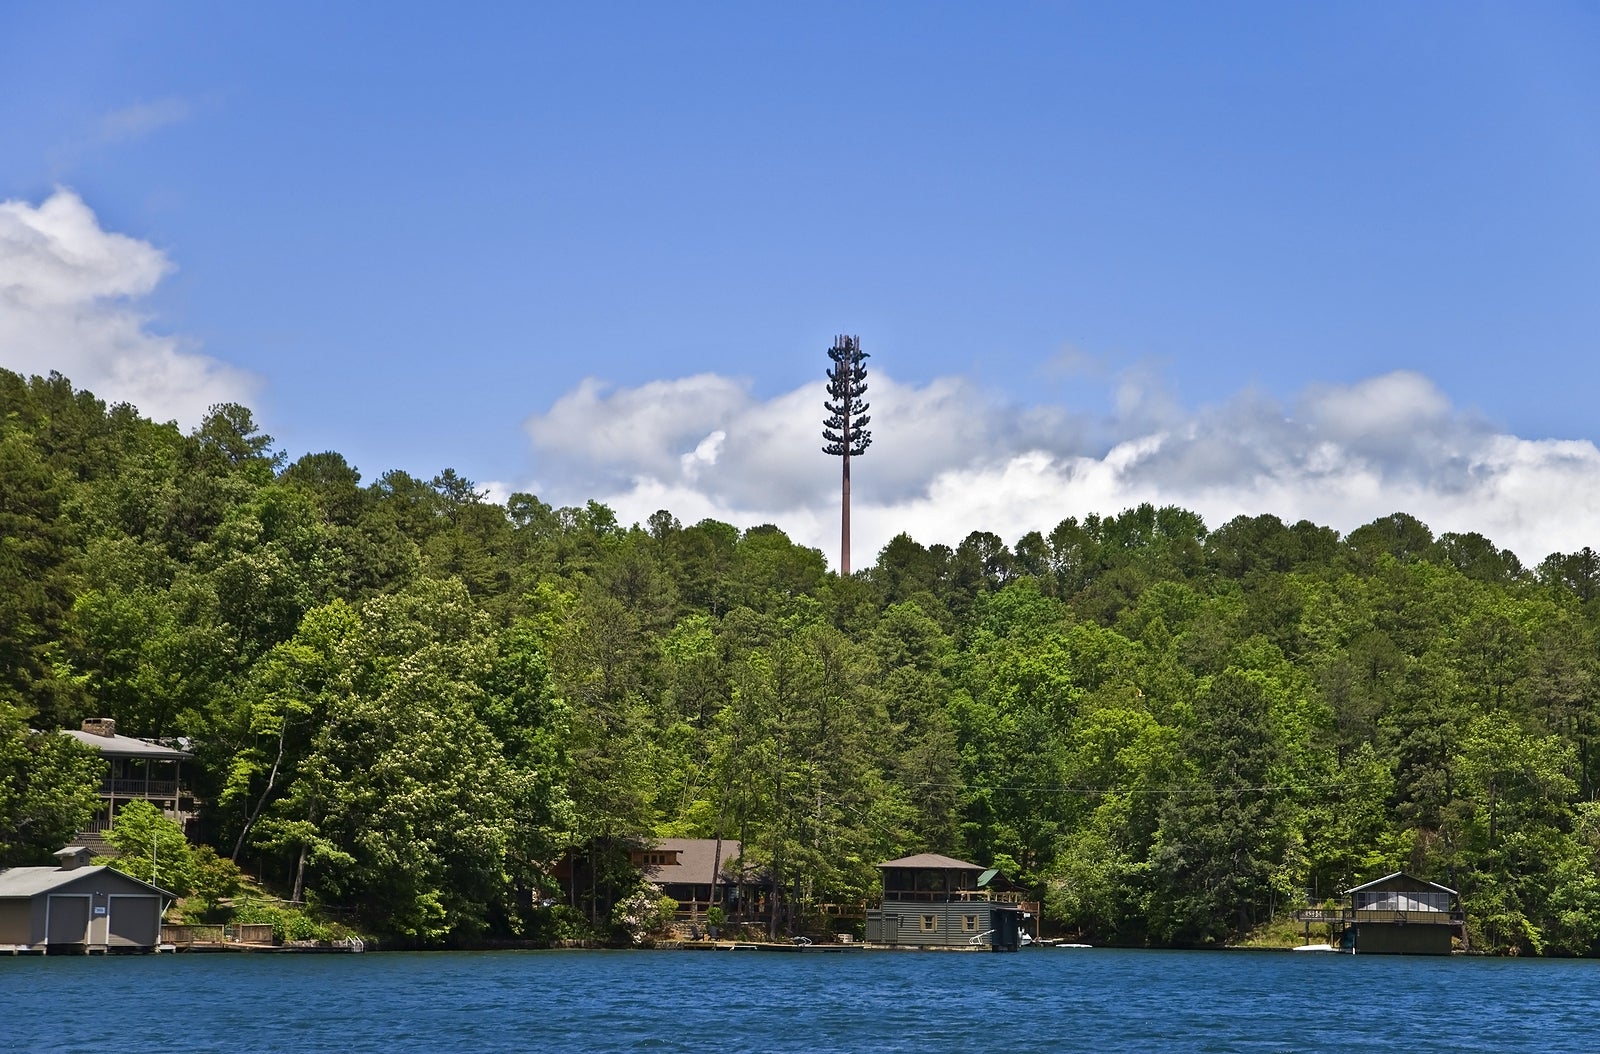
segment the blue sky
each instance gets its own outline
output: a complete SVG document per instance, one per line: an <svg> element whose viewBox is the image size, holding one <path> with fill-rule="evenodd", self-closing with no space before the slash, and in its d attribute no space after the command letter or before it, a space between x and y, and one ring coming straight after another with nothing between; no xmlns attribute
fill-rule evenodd
<svg viewBox="0 0 1600 1054"><path fill-rule="evenodd" d="M664 505L683 517L775 522L833 555L837 464L817 451L824 350L836 332L860 334L874 370L876 446L854 469L859 555L903 528L930 542L990 528L1004 536L1145 499L1197 507L1213 525L1238 512L1306 516L1344 530L1399 508L1440 530L1479 530L1530 559L1600 541L1593 393L1600 388L1600 10L1569 4L530 5L133 4L0 5L0 365L32 373L58 368L82 386L191 426L209 401L245 400L290 456L335 448L372 479L393 466L427 477L448 466L503 493L528 488L557 503L602 498L633 519Z"/></svg>

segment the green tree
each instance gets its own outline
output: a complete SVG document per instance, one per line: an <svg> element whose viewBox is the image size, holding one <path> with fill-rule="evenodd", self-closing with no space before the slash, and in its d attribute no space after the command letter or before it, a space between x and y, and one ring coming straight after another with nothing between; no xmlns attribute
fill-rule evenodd
<svg viewBox="0 0 1600 1054"><path fill-rule="evenodd" d="M1184 752L1192 771L1163 807L1149 863L1156 876L1148 909L1153 932L1161 939L1181 944L1217 943L1269 916L1275 875L1288 847L1286 794L1271 782L1283 759L1283 745L1264 731L1270 728L1269 694L1260 677L1231 669L1214 679L1195 699L1194 717L1184 736Z"/></svg>
<svg viewBox="0 0 1600 1054"><path fill-rule="evenodd" d="M287 790L257 825L259 846L292 858L297 892L301 883L329 902L360 904L374 923L403 938L427 945L483 930L492 914L504 911L504 871L514 828L512 805L526 799L525 777L506 763L498 743L479 716L490 654L481 623L459 583L422 583L403 594L373 599L360 608L360 625L346 652L349 674L330 691L325 688L326 711Z"/></svg>
<svg viewBox="0 0 1600 1054"><path fill-rule="evenodd" d="M67 844L78 831L86 827L98 806L98 792L107 767L97 752L64 735L30 731L22 710L0 700L0 867L49 864L53 852Z"/></svg>
<svg viewBox="0 0 1600 1054"><path fill-rule="evenodd" d="M64 668L64 641L68 634L75 547L69 521L61 513L70 491L42 459L32 437L0 415L0 703L8 702L42 714L49 723L68 722L80 716L81 690Z"/></svg>
<svg viewBox="0 0 1600 1054"><path fill-rule="evenodd" d="M193 892L195 887L195 863L193 853L181 827L149 802L135 799L120 806L111 826L105 833L105 839L118 852L114 862L117 870L183 897Z"/></svg>

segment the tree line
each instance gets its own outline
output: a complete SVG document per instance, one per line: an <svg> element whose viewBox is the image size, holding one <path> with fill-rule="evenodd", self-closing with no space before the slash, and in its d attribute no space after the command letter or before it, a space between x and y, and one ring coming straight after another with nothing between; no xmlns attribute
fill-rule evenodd
<svg viewBox="0 0 1600 1054"><path fill-rule="evenodd" d="M100 763L62 736L35 734L110 715L124 734L187 742L204 843L290 900L355 907L368 928L421 944L604 929L607 908L639 883L627 848L672 835L739 840L770 891L777 927L801 927L820 906L870 898L879 860L931 850L994 866L1041 897L1051 924L1097 942L1192 946L1228 941L1285 910L1401 868L1461 890L1475 947L1586 956L1600 949L1600 806L1596 806L1600 558L1588 549L1526 565L1479 534L1435 534L1415 517L1396 512L1348 533L1260 514L1209 528L1192 511L1148 506L1065 521L1010 542L978 530L953 547L896 536L865 570L844 578L774 525L682 524L666 509L627 527L602 503L556 509L527 493L498 504L449 468L427 481L393 470L368 483L336 452L286 459L242 405L219 405L190 433L49 378L0 373L0 865L46 862L93 810ZM588 882L557 882L563 862L583 861Z"/></svg>

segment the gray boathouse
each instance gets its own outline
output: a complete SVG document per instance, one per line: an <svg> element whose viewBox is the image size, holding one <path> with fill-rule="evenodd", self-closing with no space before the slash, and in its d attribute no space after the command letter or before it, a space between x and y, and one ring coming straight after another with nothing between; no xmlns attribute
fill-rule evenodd
<svg viewBox="0 0 1600 1054"><path fill-rule="evenodd" d="M162 917L176 895L109 867L89 865L90 851L73 845L55 853L62 866L16 867L0 872L0 951L56 954L119 951L156 951L159 946Z"/></svg>
<svg viewBox="0 0 1600 1054"><path fill-rule="evenodd" d="M995 870L938 854L925 853L881 863L883 897L880 906L866 910L866 943L894 947L1016 951L1023 944L1025 915L1020 894L1008 888Z"/></svg>

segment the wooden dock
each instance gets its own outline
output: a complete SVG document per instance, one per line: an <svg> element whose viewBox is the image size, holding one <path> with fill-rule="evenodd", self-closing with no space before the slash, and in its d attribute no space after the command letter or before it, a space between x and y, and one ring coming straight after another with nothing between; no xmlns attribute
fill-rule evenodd
<svg viewBox="0 0 1600 1054"><path fill-rule="evenodd" d="M858 943L817 944L777 943L703 940L665 942L657 944L657 948L686 951L744 951L751 952L829 954L861 952L866 947Z"/></svg>

